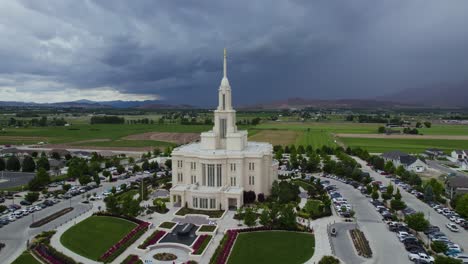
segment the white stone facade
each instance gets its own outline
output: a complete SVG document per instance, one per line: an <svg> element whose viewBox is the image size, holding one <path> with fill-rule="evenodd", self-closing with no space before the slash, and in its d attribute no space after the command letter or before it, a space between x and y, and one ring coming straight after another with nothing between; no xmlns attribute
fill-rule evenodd
<svg viewBox="0 0 468 264"><path fill-rule="evenodd" d="M212 130L201 134L200 142L188 144L174 149L172 153L172 187L170 193L172 203L196 209L209 210L223 210L231 208L237 208L243 205L243 191L253 191L257 194L269 195L273 181L277 179L278 163L273 160L273 149L270 143L248 142L247 137L247 131L238 131L236 124L236 112L232 107L231 89L226 73L226 52L224 59L224 75L219 90L219 102L218 107L214 112L214 126Z"/></svg>

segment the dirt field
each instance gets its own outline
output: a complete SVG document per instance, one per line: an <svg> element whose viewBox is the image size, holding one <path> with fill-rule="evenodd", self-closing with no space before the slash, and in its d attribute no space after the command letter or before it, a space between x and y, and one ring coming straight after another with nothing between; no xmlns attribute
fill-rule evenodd
<svg viewBox="0 0 468 264"><path fill-rule="evenodd" d="M0 140L5 141L11 140L12 141L23 141L21 140L28 141L39 141L37 142L43 141L47 141L47 139L46 137L42 137L26 136L0 136Z"/></svg>
<svg viewBox="0 0 468 264"><path fill-rule="evenodd" d="M301 136L303 132L299 131L291 130L262 130L248 138L251 141L268 142L274 145L290 145L295 143L297 138Z"/></svg>
<svg viewBox="0 0 468 264"><path fill-rule="evenodd" d="M355 134L343 133L334 134L338 137L351 138L366 138L387 139L434 139L455 140L468 140L468 135L418 135L396 134L389 135L383 134Z"/></svg>
<svg viewBox="0 0 468 264"><path fill-rule="evenodd" d="M123 138L121 139L128 140L151 140L169 142L179 144L183 144L191 142L199 139L201 134L197 133L179 133L157 132L149 132L147 133L137 134L131 135Z"/></svg>

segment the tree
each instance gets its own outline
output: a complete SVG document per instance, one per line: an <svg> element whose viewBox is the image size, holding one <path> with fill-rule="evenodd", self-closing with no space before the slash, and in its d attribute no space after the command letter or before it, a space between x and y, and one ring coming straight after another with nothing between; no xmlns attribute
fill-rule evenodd
<svg viewBox="0 0 468 264"><path fill-rule="evenodd" d="M332 256L323 256L321 260L317 263L320 264L338 264L340 263L339 259L336 258Z"/></svg>
<svg viewBox="0 0 468 264"><path fill-rule="evenodd" d="M255 202L256 196L255 192L253 191L244 191L244 204L249 204Z"/></svg>
<svg viewBox="0 0 468 264"><path fill-rule="evenodd" d="M414 214L406 216L405 219L406 224L407 222L408 227L416 231L420 232L426 230L429 225L429 221L426 219L425 218L423 213L421 212L419 212Z"/></svg>
<svg viewBox="0 0 468 264"><path fill-rule="evenodd" d="M16 156L12 156L8 158L6 165L6 169L10 171L19 171L21 167L19 159Z"/></svg>
<svg viewBox="0 0 468 264"><path fill-rule="evenodd" d="M399 165L396 169L395 174L398 174L396 175L402 176L405 171L404 167L401 165Z"/></svg>
<svg viewBox="0 0 468 264"><path fill-rule="evenodd" d="M378 133L385 133L386 131L384 126L380 126L378 129Z"/></svg>
<svg viewBox="0 0 468 264"><path fill-rule="evenodd" d="M142 170L146 171L149 170L149 164L148 160L145 160L142 164L141 166Z"/></svg>
<svg viewBox="0 0 468 264"><path fill-rule="evenodd" d="M57 152L52 152L51 154L51 158L55 159L56 160L60 160L61 158L60 154Z"/></svg>
<svg viewBox="0 0 468 264"><path fill-rule="evenodd" d="M86 185L92 181L91 177L88 175L81 175L78 179L80 184L84 186L85 185Z"/></svg>
<svg viewBox="0 0 468 264"><path fill-rule="evenodd" d="M393 210L398 211L402 210L406 208L406 204L401 200L394 199L390 201L390 205Z"/></svg>
<svg viewBox="0 0 468 264"><path fill-rule="evenodd" d="M374 201L375 200L379 199L379 195L378 191L374 189L371 195L371 197Z"/></svg>
<svg viewBox="0 0 468 264"><path fill-rule="evenodd" d="M426 121L425 123L424 121L424 125L426 128L430 128L431 126L431 122Z"/></svg>
<svg viewBox="0 0 468 264"><path fill-rule="evenodd" d="M402 197L400 191L398 187L397 190L397 191L395 195L394 196L395 200L401 200Z"/></svg>
<svg viewBox="0 0 468 264"><path fill-rule="evenodd" d="M439 253L445 253L448 249L447 245L444 242L440 241L435 241L431 243L431 248L434 252Z"/></svg>
<svg viewBox="0 0 468 264"><path fill-rule="evenodd" d="M395 168L392 162L390 161L388 161L385 163L384 170L389 173L393 173L395 172Z"/></svg>
<svg viewBox="0 0 468 264"><path fill-rule="evenodd" d="M1 156L0 158L0 171L4 171L6 166L5 161Z"/></svg>
<svg viewBox="0 0 468 264"><path fill-rule="evenodd" d="M134 199L129 196L126 196L123 201L121 207L121 214L124 215L135 217L140 213L141 209L140 205L138 204L140 203L138 200Z"/></svg>
<svg viewBox="0 0 468 264"><path fill-rule="evenodd" d="M279 216L280 214L280 216L278 220L281 228L290 229L295 229L297 224L296 223L296 214L294 211L294 207L290 204L285 204L280 210Z"/></svg>
<svg viewBox="0 0 468 264"><path fill-rule="evenodd" d="M93 176L93 179L97 185L98 187L100 185L101 181L99 176L96 172Z"/></svg>
<svg viewBox="0 0 468 264"><path fill-rule="evenodd" d="M165 166L169 169L173 168L172 167L172 160L168 159L165 161Z"/></svg>
<svg viewBox="0 0 468 264"><path fill-rule="evenodd" d="M468 194L465 194L457 198L455 204L455 209L457 213L466 218L468 217Z"/></svg>
<svg viewBox="0 0 468 264"><path fill-rule="evenodd" d="M463 263L462 260L458 260L451 257L449 257L441 255L436 255L435 258L434 264L461 264Z"/></svg>
<svg viewBox="0 0 468 264"><path fill-rule="evenodd" d="M36 176L28 183L29 187L30 190L37 191L41 190L42 188L50 182L50 176L44 168L39 168L37 172L36 171Z"/></svg>
<svg viewBox="0 0 468 264"><path fill-rule="evenodd" d="M33 203L39 199L39 192L28 192L25 196L25 200L31 203Z"/></svg>
<svg viewBox="0 0 468 264"><path fill-rule="evenodd" d="M23 160L22 169L23 172L34 172L36 168L36 165L32 157L30 156L25 156Z"/></svg>
<svg viewBox="0 0 468 264"><path fill-rule="evenodd" d="M48 159L44 156L41 155L41 158L38 160L36 165L37 169L42 168L43 168L47 171L51 170L50 169L50 165ZM44 153L43 151L42 153Z"/></svg>
<svg viewBox="0 0 468 264"><path fill-rule="evenodd" d="M118 165L117 168L116 167L118 173L121 174L125 172L125 168L121 165Z"/></svg>
<svg viewBox="0 0 468 264"><path fill-rule="evenodd" d="M367 184L366 187L366 192L367 194L371 194L373 192L373 188L371 184Z"/></svg>
<svg viewBox="0 0 468 264"><path fill-rule="evenodd" d="M63 184L62 187L62 189L66 192L71 189L71 185L69 184Z"/></svg>
<svg viewBox="0 0 468 264"><path fill-rule="evenodd" d="M113 214L118 215L120 214L120 210L118 202L115 196L113 195L111 195L105 198L105 200L106 209L109 213Z"/></svg>
<svg viewBox="0 0 468 264"><path fill-rule="evenodd" d="M434 201L434 195L433 191L432 186L428 185L425 187L424 194L424 199L426 202L430 202Z"/></svg>
<svg viewBox="0 0 468 264"><path fill-rule="evenodd" d="M417 122L415 126L417 128L421 128L422 126L421 122Z"/></svg>
<svg viewBox="0 0 468 264"><path fill-rule="evenodd" d="M256 211L255 211L250 207L249 207L245 209L244 216L244 224L245 224L250 227L255 225L256 223L256 217L257 219Z"/></svg>
<svg viewBox="0 0 468 264"><path fill-rule="evenodd" d="M257 196L257 198L258 202L263 203L265 200L265 195L263 193L259 193Z"/></svg>
<svg viewBox="0 0 468 264"><path fill-rule="evenodd" d="M269 216L269 211L266 207L262 212L259 217L259 223L264 226L270 226L271 222L270 215Z"/></svg>

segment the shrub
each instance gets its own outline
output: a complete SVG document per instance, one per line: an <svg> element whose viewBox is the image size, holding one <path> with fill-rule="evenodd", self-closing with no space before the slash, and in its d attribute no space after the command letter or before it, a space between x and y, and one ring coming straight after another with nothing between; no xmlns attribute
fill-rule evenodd
<svg viewBox="0 0 468 264"><path fill-rule="evenodd" d="M166 233L165 231L158 230L154 232L153 233L153 234L148 237L142 244L137 247L141 249L146 249L148 246L156 244Z"/></svg>
<svg viewBox="0 0 468 264"><path fill-rule="evenodd" d="M431 248L434 252L438 253L442 253L447 251L448 249L447 245L444 243L440 241L435 241L431 243Z"/></svg>
<svg viewBox="0 0 468 264"><path fill-rule="evenodd" d="M325 256L317 263L320 264L338 264L340 263L339 259L336 258L332 256Z"/></svg>
<svg viewBox="0 0 468 264"><path fill-rule="evenodd" d="M198 255L202 254L204 250L210 241L212 237L211 235L202 235L200 236L199 236L194 244L193 249L193 254Z"/></svg>

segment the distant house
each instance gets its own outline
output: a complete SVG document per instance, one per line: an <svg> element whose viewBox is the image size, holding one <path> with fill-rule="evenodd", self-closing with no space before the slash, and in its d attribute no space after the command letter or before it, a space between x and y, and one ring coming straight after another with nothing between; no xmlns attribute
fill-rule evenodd
<svg viewBox="0 0 468 264"><path fill-rule="evenodd" d="M87 151L73 151L71 155L75 157L89 159L91 158L91 153Z"/></svg>
<svg viewBox="0 0 468 264"><path fill-rule="evenodd" d="M394 164L395 167L402 165L406 170L416 172L421 172L425 171L428 167L426 163L418 158L403 152L399 151L392 151L390 152L386 152L381 155L385 162L390 161Z"/></svg>
<svg viewBox="0 0 468 264"><path fill-rule="evenodd" d="M449 176L446 181L445 185L446 195L451 199L457 195L468 193L468 177L463 175L458 175L454 176Z"/></svg>
<svg viewBox="0 0 468 264"><path fill-rule="evenodd" d="M468 169L468 150L455 150L451 152L451 160L456 163L460 168L464 170Z"/></svg>
<svg viewBox="0 0 468 264"><path fill-rule="evenodd" d="M433 158L437 158L438 157L443 156L445 155L443 151L439 149L435 148L428 148L430 149L426 149L424 153L429 157Z"/></svg>

